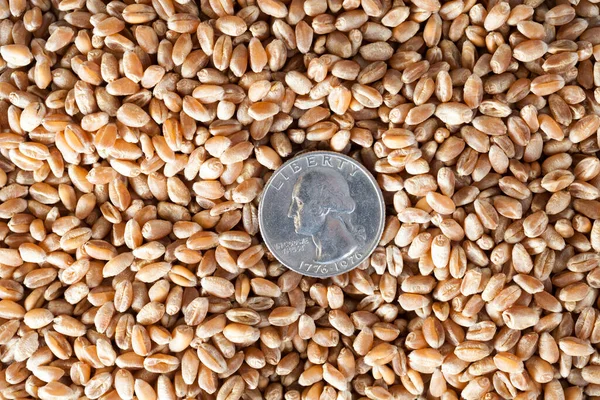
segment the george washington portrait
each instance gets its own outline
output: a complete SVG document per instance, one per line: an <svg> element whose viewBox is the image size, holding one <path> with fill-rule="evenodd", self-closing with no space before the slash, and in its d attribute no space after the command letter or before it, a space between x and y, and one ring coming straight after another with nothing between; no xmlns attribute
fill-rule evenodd
<svg viewBox="0 0 600 400"><path fill-rule="evenodd" d="M293 219L295 232L301 235L311 236L316 249L314 262L331 263L339 261L352 254L365 240L365 231L363 227L355 225L352 220L353 213L356 208L356 203L351 195L348 184L341 174L331 169L324 169L320 170L312 170L302 175L294 185L291 204L288 213L288 217Z"/></svg>

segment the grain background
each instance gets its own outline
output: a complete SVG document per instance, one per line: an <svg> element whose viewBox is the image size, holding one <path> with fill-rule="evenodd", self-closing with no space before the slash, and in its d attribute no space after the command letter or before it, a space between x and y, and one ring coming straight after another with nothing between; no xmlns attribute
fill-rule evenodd
<svg viewBox="0 0 600 400"><path fill-rule="evenodd" d="M600 323L598 301L600 282L600 165L599 159L600 9L597 0L16 0L0 0L0 399L102 399L304 400L507 399L577 400L600 397ZM355 157L374 174L387 202L386 227L378 249L354 271L326 280L303 277L276 262L261 241L257 212L261 191L274 170L297 152L317 149L333 150Z"/></svg>

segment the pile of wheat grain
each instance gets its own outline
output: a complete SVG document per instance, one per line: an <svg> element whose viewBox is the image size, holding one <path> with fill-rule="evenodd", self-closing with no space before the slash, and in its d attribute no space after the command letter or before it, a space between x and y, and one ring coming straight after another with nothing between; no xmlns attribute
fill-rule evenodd
<svg viewBox="0 0 600 400"><path fill-rule="evenodd" d="M393 400L427 398L576 400L600 396L600 319L597 301L600 277L600 170L598 132L600 125L600 9L597 0L486 0L284 0L0 0L0 398L55 400L96 399L339 400L356 399ZM379 248L355 271L326 280L302 277L274 261L261 241L257 219L259 195L272 170L300 150L327 149L352 155L373 171L387 201L387 223Z"/></svg>

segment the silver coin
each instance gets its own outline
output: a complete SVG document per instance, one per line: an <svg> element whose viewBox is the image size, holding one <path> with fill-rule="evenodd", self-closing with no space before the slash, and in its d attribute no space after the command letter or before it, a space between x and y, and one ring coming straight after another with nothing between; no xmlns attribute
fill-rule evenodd
<svg viewBox="0 0 600 400"><path fill-rule="evenodd" d="M323 278L338 275L356 267L372 253L380 240L384 228L385 208L382 194L376 181L366 168L348 156L326 151L312 151L300 155L283 164L272 176L264 188L259 207L259 224L263 239L273 256L284 265L300 274Z"/></svg>

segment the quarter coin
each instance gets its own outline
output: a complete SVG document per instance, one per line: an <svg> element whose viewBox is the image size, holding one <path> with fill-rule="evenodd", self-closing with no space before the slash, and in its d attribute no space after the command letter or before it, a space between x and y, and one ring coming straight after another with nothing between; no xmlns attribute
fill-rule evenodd
<svg viewBox="0 0 600 400"><path fill-rule="evenodd" d="M370 256L379 242L384 228L385 210L383 196L375 179L367 169L353 158L337 153L325 151L313 151L301 154L282 165L271 177L264 188L259 207L259 224L263 239L272 255L285 266L303 275L324 278L341 274L354 268Z"/></svg>

